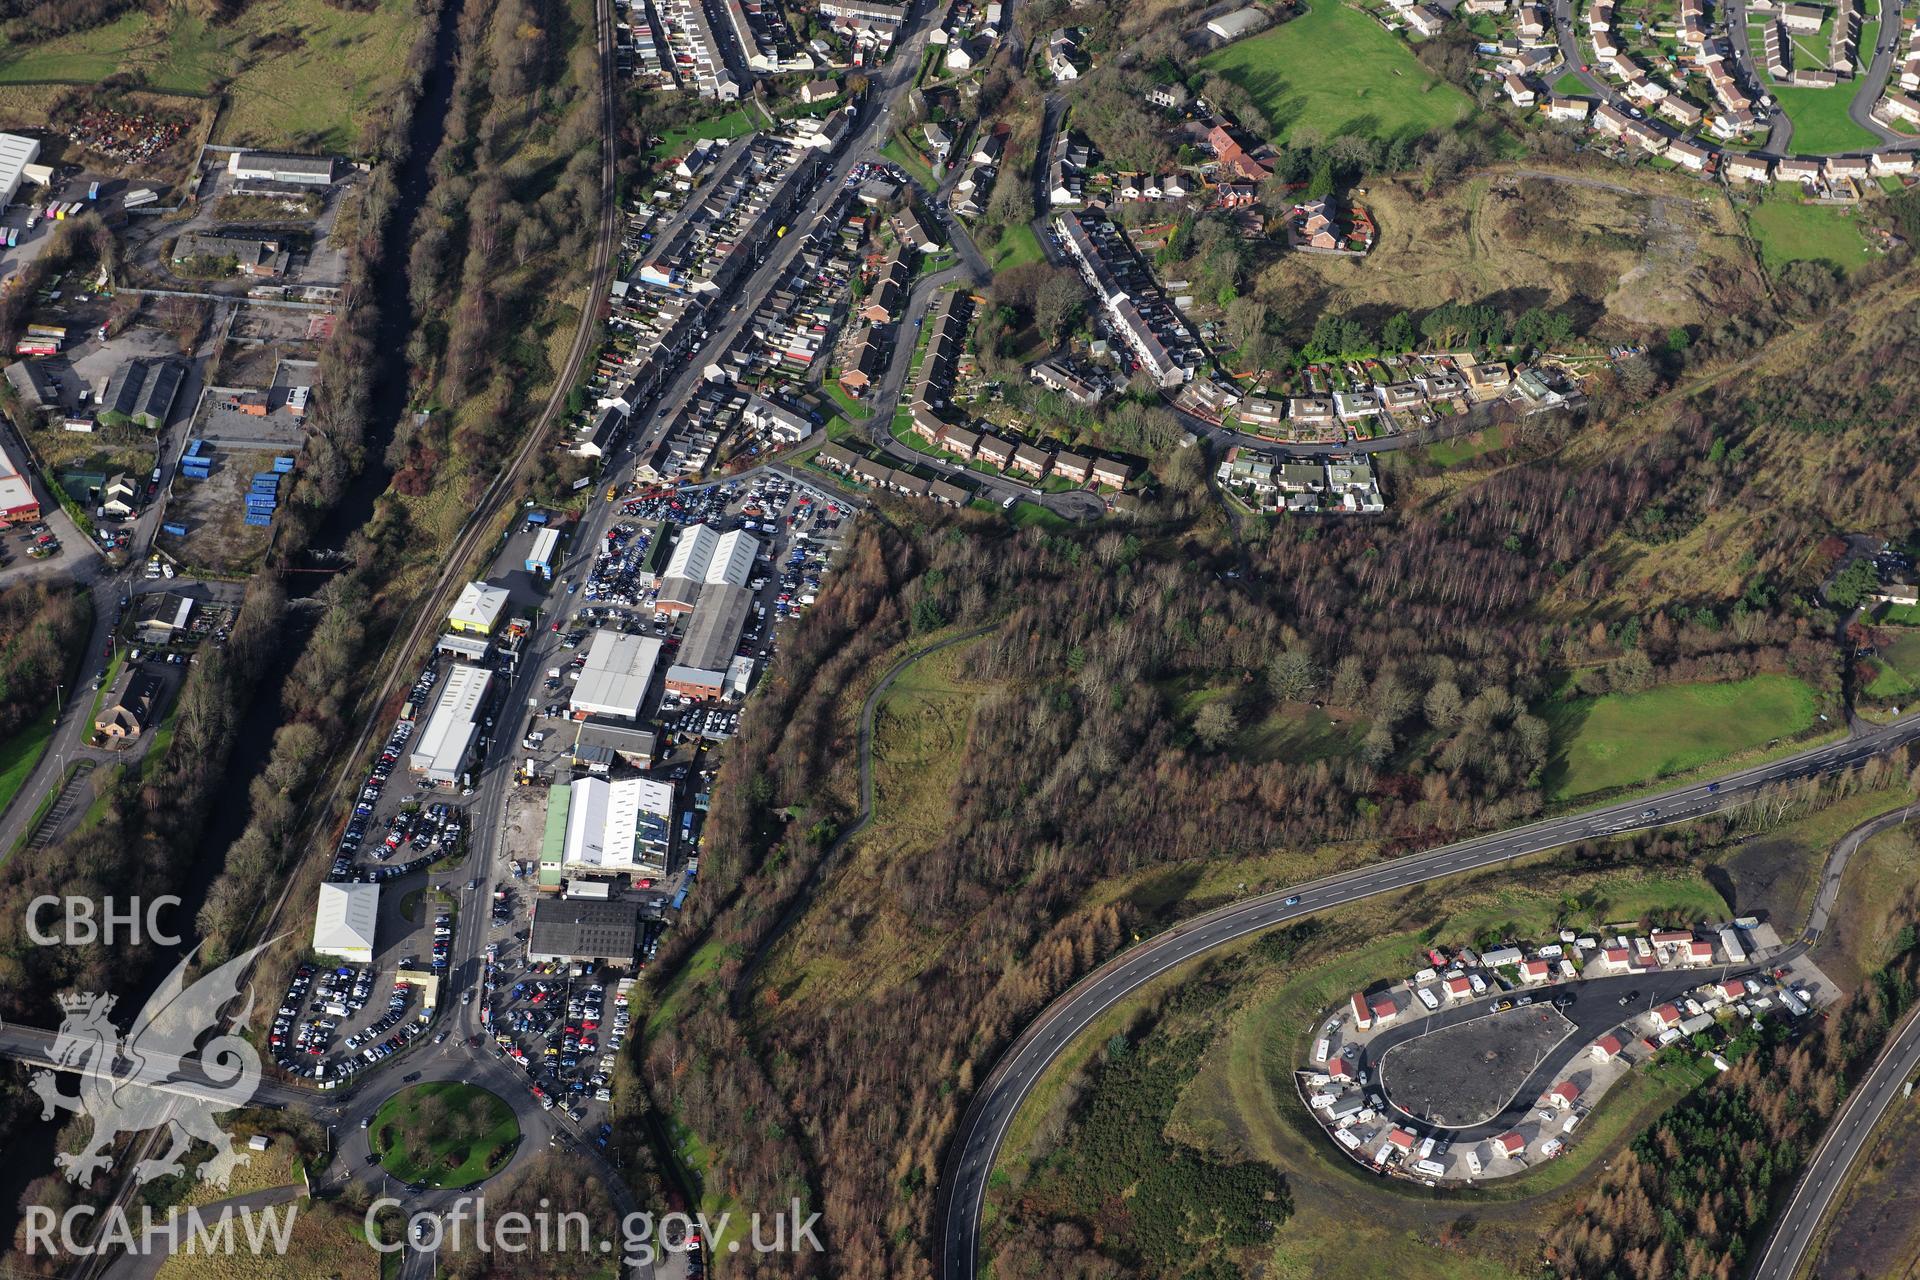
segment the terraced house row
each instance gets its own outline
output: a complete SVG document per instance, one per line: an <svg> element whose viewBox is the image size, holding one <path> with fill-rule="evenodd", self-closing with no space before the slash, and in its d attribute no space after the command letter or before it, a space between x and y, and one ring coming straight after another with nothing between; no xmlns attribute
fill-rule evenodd
<svg viewBox="0 0 1920 1280"><path fill-rule="evenodd" d="M1206 353L1164 296L1120 229L1098 212L1066 211L1055 216L1055 229L1098 299L1115 337L1129 350L1140 370L1159 387L1172 388L1190 380L1206 362Z"/></svg>

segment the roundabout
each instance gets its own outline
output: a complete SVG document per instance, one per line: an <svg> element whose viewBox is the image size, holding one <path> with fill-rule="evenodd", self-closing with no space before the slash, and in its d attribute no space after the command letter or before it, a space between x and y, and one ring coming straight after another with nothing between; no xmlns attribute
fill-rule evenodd
<svg viewBox="0 0 1920 1280"><path fill-rule="evenodd" d="M451 1081L432 1081L411 1085L383 1102L370 1119L368 1138L373 1160L388 1174L406 1183L441 1188L460 1188L479 1183L507 1167L523 1136L512 1109L504 1099L480 1086Z"/></svg>

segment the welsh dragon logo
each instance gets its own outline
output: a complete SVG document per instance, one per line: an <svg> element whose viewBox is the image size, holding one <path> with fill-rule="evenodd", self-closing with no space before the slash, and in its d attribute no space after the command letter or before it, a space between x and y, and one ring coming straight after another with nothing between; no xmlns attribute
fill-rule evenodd
<svg viewBox="0 0 1920 1280"><path fill-rule="evenodd" d="M214 1147L215 1155L198 1167L198 1177L225 1189L234 1170L249 1159L214 1122L214 1115L247 1105L260 1084L261 1064L256 1048L236 1033L252 1010L252 988L246 986L247 1004L202 1047L200 1039L220 1026L222 1008L240 996L244 974L269 942L237 956L188 986L185 975L193 953L181 961L140 1012L123 1038L110 1019L116 997L95 993L61 995L64 1019L52 1045L51 1060L81 1077L77 1096L59 1093L54 1070L37 1070L30 1084L43 1103L42 1119L52 1120L58 1108L91 1117L94 1129L87 1147L77 1153L58 1153L55 1161L78 1186L89 1187L96 1172L113 1167L111 1149L119 1137L170 1125L172 1146L158 1158L140 1161L133 1170L137 1184L185 1171L181 1158L196 1138Z"/></svg>

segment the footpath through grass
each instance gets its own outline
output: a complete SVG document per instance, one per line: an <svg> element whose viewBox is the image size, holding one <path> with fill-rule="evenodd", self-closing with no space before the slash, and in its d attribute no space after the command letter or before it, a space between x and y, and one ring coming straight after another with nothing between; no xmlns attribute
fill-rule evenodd
<svg viewBox="0 0 1920 1280"><path fill-rule="evenodd" d="M399 1092L380 1106L371 1125L370 1143L387 1172L404 1181L456 1188L480 1181L506 1165L521 1135L508 1103L491 1092L477 1086L450 1081L421 1083Z"/></svg>
<svg viewBox="0 0 1920 1280"><path fill-rule="evenodd" d="M1612 694L1554 705L1544 711L1554 735L1554 758L1548 769L1545 791L1551 800L1563 801L1600 792L1650 783L1804 732L1816 723L1816 700L1812 689L1798 679L1782 675L1764 675L1731 682L1669 685L1631 694Z"/></svg>
<svg viewBox="0 0 1920 1280"><path fill-rule="evenodd" d="M1308 122L1326 138L1351 133L1383 139L1445 129L1456 124L1471 112L1472 102L1460 89L1426 71L1406 44L1365 13L1330 0L1315 0L1304 14L1261 35L1234 43L1202 60L1204 66L1247 90L1273 127L1273 140L1281 142L1295 125Z"/></svg>

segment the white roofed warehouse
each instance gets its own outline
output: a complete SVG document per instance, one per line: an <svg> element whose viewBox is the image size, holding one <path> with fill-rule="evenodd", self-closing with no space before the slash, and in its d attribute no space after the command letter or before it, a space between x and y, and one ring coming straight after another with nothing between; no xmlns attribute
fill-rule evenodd
<svg viewBox="0 0 1920 1280"><path fill-rule="evenodd" d="M376 883L326 883L320 885L312 946L317 953L359 962L371 962L375 943L380 889Z"/></svg>
<svg viewBox="0 0 1920 1280"><path fill-rule="evenodd" d="M1270 24L1270 20L1258 9L1246 7L1209 20L1206 25L1207 31L1223 42L1235 40L1263 29Z"/></svg>
<svg viewBox="0 0 1920 1280"><path fill-rule="evenodd" d="M584 665L570 699L570 710L577 715L602 716L628 721L639 720L646 702L663 645L658 638L605 630L597 631L589 644Z"/></svg>
<svg viewBox="0 0 1920 1280"><path fill-rule="evenodd" d="M737 530L721 535L705 523L684 529L674 549L662 578L655 609L661 613L674 614L690 612L698 601L701 590L710 585L746 586L761 548L759 540L743 531Z"/></svg>
<svg viewBox="0 0 1920 1280"><path fill-rule="evenodd" d="M610 781L599 778L582 778L572 782L562 867L569 873L596 874L665 875L669 861L674 793L672 785L644 777Z"/></svg>
<svg viewBox="0 0 1920 1280"><path fill-rule="evenodd" d="M315 156L263 150L238 151L231 155L227 166L230 176L240 181L266 181L305 186L329 186L335 181L340 169L340 162L332 156Z"/></svg>
<svg viewBox="0 0 1920 1280"><path fill-rule="evenodd" d="M476 635L491 635L496 628L509 603L509 593L506 589L479 582L470 582L463 589L449 615L449 627L455 632Z"/></svg>
<svg viewBox="0 0 1920 1280"><path fill-rule="evenodd" d="M413 741L409 762L412 769L430 781L445 784L455 783L467 766L478 731L479 712L488 691L493 673L486 668L456 663L452 667L425 727Z"/></svg>
<svg viewBox="0 0 1920 1280"><path fill-rule="evenodd" d="M36 139L8 133L0 133L0 209L12 203L24 179L26 167L34 163L39 154L40 144Z"/></svg>

